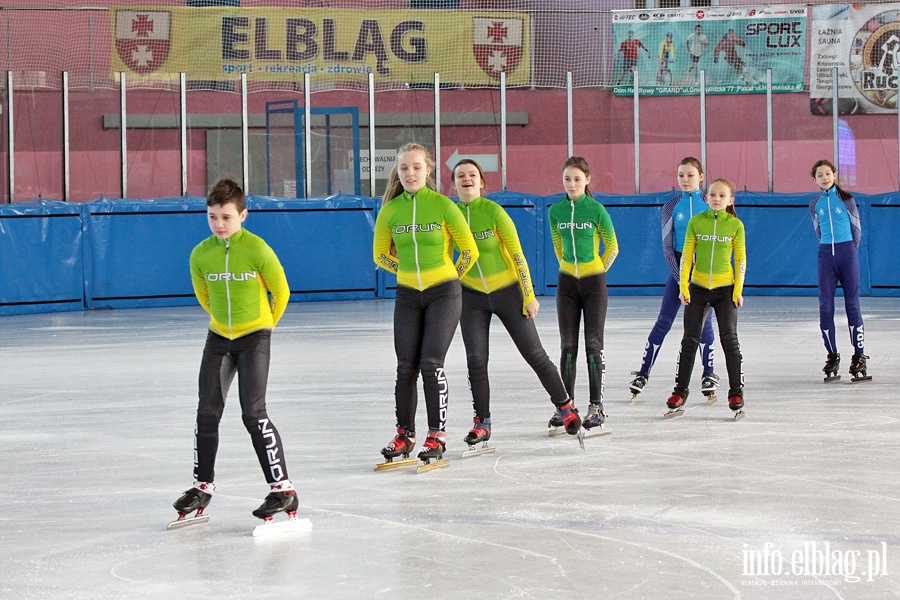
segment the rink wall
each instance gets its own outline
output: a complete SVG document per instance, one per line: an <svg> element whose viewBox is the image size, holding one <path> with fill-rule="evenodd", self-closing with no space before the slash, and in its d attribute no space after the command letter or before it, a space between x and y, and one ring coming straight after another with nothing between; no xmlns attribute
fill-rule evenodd
<svg viewBox="0 0 900 600"><path fill-rule="evenodd" d="M147 200L104 199L78 204L38 200L0 207L0 315L69 310L187 305L194 303L187 263L191 249L209 234L203 197L178 197ZM374 223L380 199L341 195L302 201L253 196L247 200L251 212L244 226L265 238L279 256L285 268L294 301L360 299L394 296L396 277L374 267L371 252ZM736 208L748 234L748 271L745 295L816 295L816 242L808 210L809 194L771 194L744 191L736 194ZM621 251L607 278L611 295L661 295L668 271L661 249L660 215L662 207L675 191L638 195L597 195L597 199L610 210ZM864 229L860 257L862 296L900 296L900 270L897 266L895 237L900 228L900 193L856 196ZM555 295L557 266L546 221L547 208L561 197L504 192L488 195L505 207L517 226L538 295Z"/></svg>

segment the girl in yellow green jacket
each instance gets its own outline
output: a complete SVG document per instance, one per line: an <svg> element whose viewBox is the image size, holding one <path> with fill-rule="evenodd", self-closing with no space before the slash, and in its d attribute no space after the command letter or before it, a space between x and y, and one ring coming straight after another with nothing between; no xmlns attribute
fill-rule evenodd
<svg viewBox="0 0 900 600"><path fill-rule="evenodd" d="M492 316L497 315L521 354L535 372L557 410L568 417L567 432L577 434L582 420L574 410L558 371L543 348L534 323L540 305L535 296L529 269L513 221L500 205L482 196L485 183L482 168L473 159L463 159L453 168L453 180L460 200L458 204L479 249L479 258L462 279L462 312L460 321L463 339L466 349L470 389L473 397L474 426L463 441L471 446L491 438L490 388L488 376L489 333Z"/></svg>
<svg viewBox="0 0 900 600"><path fill-rule="evenodd" d="M434 166L429 153L422 145L410 143L399 149L396 169L391 172L384 198L384 203L376 219L373 246L373 257L376 265L398 275L394 315L394 345L398 363L395 393L397 435L381 452L389 460L399 456L408 457L415 443L416 382L421 371L428 418L428 436L418 457L423 460L440 459L446 447L446 423L449 391L444 369L444 360L458 324L462 305L460 279L478 259L478 248L461 213L450 199L427 187ZM459 248L459 259L453 262L454 244Z"/></svg>

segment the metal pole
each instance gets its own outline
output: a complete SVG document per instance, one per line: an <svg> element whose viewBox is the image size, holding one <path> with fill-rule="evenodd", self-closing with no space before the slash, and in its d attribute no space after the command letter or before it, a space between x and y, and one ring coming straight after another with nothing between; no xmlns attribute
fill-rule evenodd
<svg viewBox="0 0 900 600"><path fill-rule="evenodd" d="M69 100L69 85L68 72L62 71L62 86L63 148L63 201L70 201L70 123Z"/></svg>
<svg viewBox="0 0 900 600"><path fill-rule="evenodd" d="M832 71L833 81L832 109L833 123L833 161L838 173L840 173L839 140L839 105L838 67L833 67Z"/></svg>
<svg viewBox="0 0 900 600"><path fill-rule="evenodd" d="M375 169L374 167L375 159L375 112L374 89L374 73L368 73L368 122L369 144L369 169L370 191L370 196L374 198L376 194Z"/></svg>
<svg viewBox="0 0 900 600"><path fill-rule="evenodd" d="M126 94L126 76L125 72L120 72L120 152L121 174L121 196L123 199L127 198L127 119Z"/></svg>
<svg viewBox="0 0 900 600"><path fill-rule="evenodd" d="M573 83L572 72L568 71L566 74L567 100L567 157L570 157L574 155L574 149L573 142L574 138L573 127Z"/></svg>
<svg viewBox="0 0 900 600"><path fill-rule="evenodd" d="M898 190L900 190L900 101L897 101L897 123L898 145Z"/></svg>
<svg viewBox="0 0 900 600"><path fill-rule="evenodd" d="M507 188L507 145L506 126L507 122L506 103L506 72L502 71L500 75L500 87L501 133L501 189L505 191Z"/></svg>
<svg viewBox="0 0 900 600"><path fill-rule="evenodd" d="M311 130L311 110L310 75L308 72L304 74L304 136L305 141L304 152L305 184L304 197L308 198L312 197L312 186L311 181L312 175Z"/></svg>
<svg viewBox="0 0 900 600"><path fill-rule="evenodd" d="M6 83L7 95L7 168L8 176L7 203L14 203L15 177L15 158L14 129L14 101L13 78L13 73L11 70L7 72L7 81Z"/></svg>
<svg viewBox="0 0 900 600"><path fill-rule="evenodd" d="M772 70L770 67L767 71L767 88L766 95L767 117L767 148L768 170L768 193L774 192L774 151L773 128L773 109Z"/></svg>
<svg viewBox="0 0 900 600"><path fill-rule="evenodd" d="M636 69L633 73L633 113L634 135L634 167L635 189L635 194L640 194L640 136L639 113L639 73Z"/></svg>
<svg viewBox="0 0 900 600"><path fill-rule="evenodd" d="M701 155L701 163L705 170L707 167L707 149L706 106L706 89L705 68L700 71L700 133Z"/></svg>
<svg viewBox="0 0 900 600"><path fill-rule="evenodd" d="M441 193L441 135L440 112L440 77L439 73L434 73L434 112L435 134L434 146L435 150L435 174L436 192Z"/></svg>
<svg viewBox="0 0 900 600"><path fill-rule="evenodd" d="M187 162L187 120L186 97L186 74L181 72L179 81L180 87L180 145L181 167L181 192L182 196L186 196L188 183Z"/></svg>
<svg viewBox="0 0 900 600"><path fill-rule="evenodd" d="M248 109L247 82L246 73L240 73L241 97L241 114L242 158L242 181L246 195L250 195L249 174L249 142L248 119Z"/></svg>

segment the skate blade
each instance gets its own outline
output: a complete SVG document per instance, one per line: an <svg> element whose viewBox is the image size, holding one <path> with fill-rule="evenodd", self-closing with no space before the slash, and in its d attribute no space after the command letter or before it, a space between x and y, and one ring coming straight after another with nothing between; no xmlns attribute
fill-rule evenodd
<svg viewBox="0 0 900 600"><path fill-rule="evenodd" d="M296 518L285 521L264 523L255 527L252 533L253 537L269 537L289 533L306 531L312 529L312 524L310 519L298 519Z"/></svg>
<svg viewBox="0 0 900 600"><path fill-rule="evenodd" d="M830 377L826 377L823 379L824 383L835 383L839 381L840 381L841 377L840 375L835 375L837 376Z"/></svg>
<svg viewBox="0 0 900 600"><path fill-rule="evenodd" d="M584 439L590 438L607 436L612 434L612 431L602 426L598 426L591 429L584 429Z"/></svg>
<svg viewBox="0 0 900 600"><path fill-rule="evenodd" d="M557 427L549 430L548 433L548 437L556 437L564 435L568 435L567 431L566 431L565 427Z"/></svg>
<svg viewBox="0 0 900 600"><path fill-rule="evenodd" d="M638 393L634 393L630 399L631 403L633 403L637 402Z"/></svg>
<svg viewBox="0 0 900 600"><path fill-rule="evenodd" d="M461 458L465 459L474 457L486 454L491 454L495 452L496 448L487 446L479 447L470 446L469 448L462 453Z"/></svg>
<svg viewBox="0 0 900 600"><path fill-rule="evenodd" d="M377 471L384 470L388 470L400 467L408 466L419 463L418 459L413 458L400 459L402 460L387 461L375 465L374 470Z"/></svg>
<svg viewBox="0 0 900 600"><path fill-rule="evenodd" d="M416 473L422 473L441 468L449 466L450 462L449 460L441 458L436 460L430 458L430 462L422 464L416 469Z"/></svg>
<svg viewBox="0 0 900 600"><path fill-rule="evenodd" d="M872 376L864 375L866 376L858 377L852 377L850 381L853 383L863 382L866 381L870 381L872 380Z"/></svg>
<svg viewBox="0 0 900 600"><path fill-rule="evenodd" d="M175 530L193 525L205 523L209 521L210 515L203 515L182 518L168 523L167 530Z"/></svg>
<svg viewBox="0 0 900 600"><path fill-rule="evenodd" d="M717 397L715 394L711 394L706 396L706 400L709 405L711 405L717 402Z"/></svg>
<svg viewBox="0 0 900 600"><path fill-rule="evenodd" d="M740 410L734 413L734 420L737 421L744 419L745 415L744 410Z"/></svg>
<svg viewBox="0 0 900 600"><path fill-rule="evenodd" d="M675 419L683 417L685 413L684 409L675 409L671 410L662 416L666 419Z"/></svg>

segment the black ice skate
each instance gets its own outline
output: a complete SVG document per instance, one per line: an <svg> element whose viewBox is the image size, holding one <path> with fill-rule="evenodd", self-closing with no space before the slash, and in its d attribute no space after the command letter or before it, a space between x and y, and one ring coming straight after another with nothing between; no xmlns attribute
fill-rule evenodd
<svg viewBox="0 0 900 600"><path fill-rule="evenodd" d="M684 416L684 411L683 406L685 403L687 395L686 389L684 392L675 391L666 402L667 406L670 410L664 414L664 418L669 419L679 418Z"/></svg>
<svg viewBox="0 0 900 600"><path fill-rule="evenodd" d="M449 465L449 461L443 458L443 454L446 448L446 432L442 431L429 431L428 435L422 449L418 454L418 458L424 463L417 468L417 473L419 473L447 466Z"/></svg>
<svg viewBox="0 0 900 600"><path fill-rule="evenodd" d="M581 430L582 421L573 400L570 400L559 406L551 418L548 423L549 432L548 433L551 438L566 433L570 435L578 435Z"/></svg>
<svg viewBox="0 0 900 600"><path fill-rule="evenodd" d="M841 377L838 373L840 362L840 354L836 353L829 353L827 356L826 362L822 370L825 374L824 383L833 383L839 381Z"/></svg>
<svg viewBox="0 0 900 600"><path fill-rule="evenodd" d="M409 456L415 444L415 432L411 430L398 427L396 435L388 445L381 450L382 455L386 458L385 462L375 465L375 471L416 464L418 460ZM403 458L397 461L393 459L399 456Z"/></svg>
<svg viewBox="0 0 900 600"><path fill-rule="evenodd" d="M634 402L637 396L644 388L649 378L649 374L636 371L631 374L636 376L635 377L630 384L629 388L632 393L631 401Z"/></svg>
<svg viewBox="0 0 900 600"><path fill-rule="evenodd" d="M590 403L588 413L586 417L583 421L582 426L586 431L585 437L591 437L610 434L611 432L603 426L606 421L607 417L600 404Z"/></svg>
<svg viewBox="0 0 900 600"><path fill-rule="evenodd" d="M702 393L706 398L708 404L714 404L717 400L716 391L719 381L719 376L712 372L704 374L701 381L701 389Z"/></svg>
<svg viewBox="0 0 900 600"><path fill-rule="evenodd" d="M743 396L738 393L729 392L729 407L734 413L734 417L735 421L743 419L745 414L742 410L744 406Z"/></svg>
<svg viewBox="0 0 900 600"><path fill-rule="evenodd" d="M299 504L299 500L296 493L293 489L282 490L280 486L275 486L266 497L261 505L251 513L256 517L263 519L264 523L256 527L252 533L256 537L311 529L311 523L309 519L298 519L296 513ZM289 520L276 523L273 516L280 512L285 512Z"/></svg>
<svg viewBox="0 0 900 600"><path fill-rule="evenodd" d="M474 425L464 439L465 443L469 446L462 454L462 458L469 458L483 454L487 454L495 452L495 448L487 446L487 443L491 436L491 425L490 418L482 419L473 417ZM479 443L482 446L476 448Z"/></svg>
<svg viewBox="0 0 900 600"><path fill-rule="evenodd" d="M851 364L849 370L852 376L851 382L871 381L872 377L867 375L867 362L868 356L861 353L855 353L851 359Z"/></svg>
<svg viewBox="0 0 900 600"><path fill-rule="evenodd" d="M208 522L209 516L204 514L204 510L209 504L212 498L212 492L216 489L213 483L202 482L194 484L195 486L184 492L172 505L178 513L178 519L169 523L167 527L168 530L180 528L190 525ZM187 516L196 511L192 517Z"/></svg>

